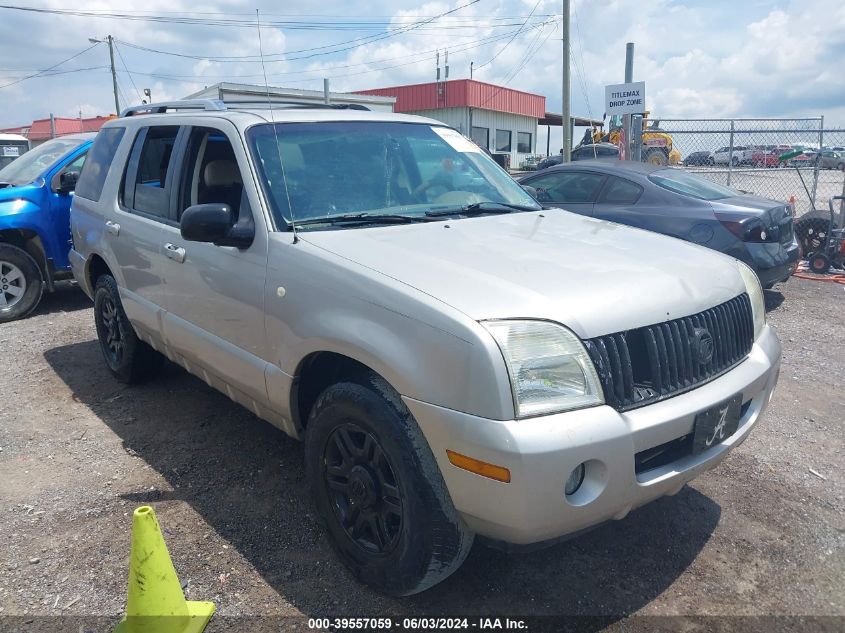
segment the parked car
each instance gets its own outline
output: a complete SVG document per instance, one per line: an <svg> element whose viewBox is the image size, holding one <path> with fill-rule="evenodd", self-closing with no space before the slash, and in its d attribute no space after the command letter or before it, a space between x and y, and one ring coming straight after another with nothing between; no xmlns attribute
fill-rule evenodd
<svg viewBox="0 0 845 633"><path fill-rule="evenodd" d="M31 148L27 138L19 135L0 133L0 169L1 169L24 154Z"/></svg>
<svg viewBox="0 0 845 633"><path fill-rule="evenodd" d="M706 166L713 165L713 159L710 151L697 151L691 153L686 157L684 158L683 163L686 166Z"/></svg>
<svg viewBox="0 0 845 633"><path fill-rule="evenodd" d="M731 149L730 147L722 147L713 152L711 157L714 165L726 165L730 164L736 166L744 164L750 164L754 150L744 146L736 146Z"/></svg>
<svg viewBox="0 0 845 633"><path fill-rule="evenodd" d="M786 166L784 162L779 160L781 156L792 151L791 146L777 145L768 145L755 148L751 155L751 162L752 166L760 168L764 167L771 168Z"/></svg>
<svg viewBox="0 0 845 633"><path fill-rule="evenodd" d="M834 169L840 171L845 170L845 152L840 152L829 150L823 150L821 154L819 161L820 168L827 169Z"/></svg>
<svg viewBox="0 0 845 633"><path fill-rule="evenodd" d="M68 214L75 185L93 138L95 134L79 134L50 140L27 152L0 170L0 323L26 316L39 304L45 286L49 292L53 290L55 281L72 278L67 256L70 241L69 220Z"/></svg>
<svg viewBox="0 0 845 633"><path fill-rule="evenodd" d="M619 150L616 145L609 143L596 143L592 144L577 145L571 152L571 161L590 160L619 160ZM537 166L537 171L562 164L562 155L558 155L549 157L539 162Z"/></svg>
<svg viewBox="0 0 845 633"><path fill-rule="evenodd" d="M519 179L520 183L534 188L541 203L561 206L567 210L585 215L662 233L711 248L741 260L754 269L765 288L789 278L797 264L800 252L793 233L792 217L789 206L784 203L738 192L691 173L671 168L659 167L626 161L603 163L595 162L555 167L541 174L534 174Z"/></svg>
<svg viewBox="0 0 845 633"><path fill-rule="evenodd" d="M544 210L477 146L435 120L386 112L276 105L273 117L212 101L146 106L154 114L124 117L103 125L77 187L72 211L73 267L78 284L94 299L94 320L106 366L122 382L136 382L156 376L164 354L287 433L304 439L305 467L319 515L339 556L359 579L389 594L412 594L440 582L464 561L476 534L501 543L536 546L625 514L650 500L676 492L746 439L770 400L780 365L780 342L766 323L762 289L752 270L734 259L672 238L558 210ZM430 156L436 146L442 170L421 175L417 155ZM453 170L462 162L475 177L458 181Z"/></svg>

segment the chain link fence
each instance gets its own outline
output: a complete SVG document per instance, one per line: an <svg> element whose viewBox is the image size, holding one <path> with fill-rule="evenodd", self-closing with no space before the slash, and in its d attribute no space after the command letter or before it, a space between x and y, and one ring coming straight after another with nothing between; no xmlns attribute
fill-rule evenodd
<svg viewBox="0 0 845 633"><path fill-rule="evenodd" d="M794 197L796 217L815 210L827 211L829 198L835 195L845 195L845 129L825 129L823 117L796 119L652 119L646 132L652 131L652 126L672 137L672 147L681 154L679 167L735 189L786 202ZM648 137L644 135L644 146Z"/></svg>

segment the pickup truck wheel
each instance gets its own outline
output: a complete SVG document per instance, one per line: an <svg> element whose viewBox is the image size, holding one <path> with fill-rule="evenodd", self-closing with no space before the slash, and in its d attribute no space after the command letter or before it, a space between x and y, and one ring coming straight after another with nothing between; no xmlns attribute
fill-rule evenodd
<svg viewBox="0 0 845 633"><path fill-rule="evenodd" d="M124 311L115 279L110 275L103 275L96 281L94 297L94 318L101 349L108 368L119 381L129 384L141 383L153 378L161 367L164 357L138 338Z"/></svg>
<svg viewBox="0 0 845 633"><path fill-rule="evenodd" d="M417 424L395 391L382 378L368 373L357 382L343 382L328 387L318 398L310 414L305 433L306 471L320 516L335 550L359 580L389 595L408 595L420 592L445 579L459 567L469 552L474 536L464 524L454 508L433 455Z"/></svg>
<svg viewBox="0 0 845 633"><path fill-rule="evenodd" d="M21 318L29 314L39 303L43 292L43 283L41 273L35 261L26 251L10 244L0 244L0 323L10 321Z"/></svg>

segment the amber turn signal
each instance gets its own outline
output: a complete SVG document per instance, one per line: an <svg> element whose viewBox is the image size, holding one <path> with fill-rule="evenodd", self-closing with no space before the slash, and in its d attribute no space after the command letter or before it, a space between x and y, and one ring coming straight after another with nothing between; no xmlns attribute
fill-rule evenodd
<svg viewBox="0 0 845 633"><path fill-rule="evenodd" d="M447 449L447 455L451 463L457 467L479 475L505 483L509 483L511 479L510 471L507 468L475 459Z"/></svg>

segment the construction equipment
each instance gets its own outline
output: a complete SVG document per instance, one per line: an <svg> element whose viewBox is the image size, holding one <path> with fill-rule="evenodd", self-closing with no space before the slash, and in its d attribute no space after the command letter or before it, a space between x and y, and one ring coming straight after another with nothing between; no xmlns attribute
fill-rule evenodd
<svg viewBox="0 0 845 633"><path fill-rule="evenodd" d="M832 196L829 201L829 220L825 238L817 251L808 254L807 258L810 271L817 274L826 274L831 266L841 269L845 267L845 229L837 229L835 219L834 200L845 201L845 196Z"/></svg>
<svg viewBox="0 0 845 633"><path fill-rule="evenodd" d="M648 126L648 120L649 112L644 112L643 117L642 148L642 161L657 165L675 165L681 162L681 154L674 146L672 136L659 128L659 121L655 120ZM582 143L596 143L605 142L619 145L623 129L622 122L622 116L612 116L606 133L603 124L588 130Z"/></svg>

